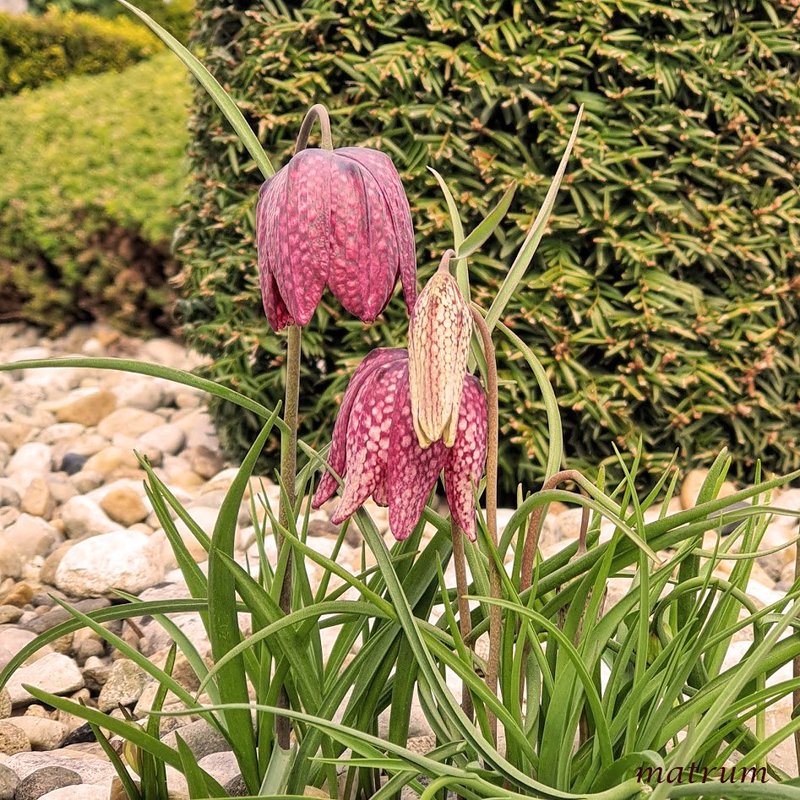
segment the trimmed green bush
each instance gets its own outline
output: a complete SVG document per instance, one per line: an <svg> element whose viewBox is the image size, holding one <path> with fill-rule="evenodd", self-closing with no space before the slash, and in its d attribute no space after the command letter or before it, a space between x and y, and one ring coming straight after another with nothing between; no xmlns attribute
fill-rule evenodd
<svg viewBox="0 0 800 800"><path fill-rule="evenodd" d="M42 16L0 14L0 96L14 93L73 75L98 73L108 70L120 70L152 55L162 47L157 39L139 25L126 18L106 19L87 14L70 12L62 13L54 9Z"/></svg>
<svg viewBox="0 0 800 800"><path fill-rule="evenodd" d="M678 449L682 462L705 463L725 444L734 452L736 475L750 474L758 457L769 470L787 471L800 465L800 178L800 29L793 4L775 1L618 2L486 3L481 0L342 4L329 0L284 4L201 0L195 39L212 71L236 95L278 166L288 158L303 112L316 100L331 105L337 144L378 146L394 158L413 202L423 280L451 239L444 202L426 166L443 171L470 225L492 205L513 179L521 184L506 233L488 244L470 266L479 301L500 281L547 189L579 104L586 104L585 120L551 224L534 262L520 308L510 309L504 321L532 346L546 366L563 410L568 455L574 465L594 464L611 455L614 446L633 452L643 436L648 468L662 467ZM187 339L217 360L210 373L272 405L283 395L272 366L282 360L283 342L269 331L259 303L252 216L260 177L220 114L203 93L197 93L191 145L192 171L179 250L184 261L182 313ZM406 323L402 304L395 298L376 329L364 331L333 304L320 314L331 346L323 352L313 333L307 338L302 389L304 431L326 437L332 397L342 390L347 371L375 342L403 341ZM500 434L507 490L514 474L541 473L547 427L541 401L530 383L512 368L504 370L501 401L512 420ZM219 407L217 421L232 447L251 441L256 422Z"/></svg>
<svg viewBox="0 0 800 800"><path fill-rule="evenodd" d="M166 282L176 269L168 247L175 223L174 206L179 202L185 177L186 121L190 90L181 66L168 52L124 72L77 78L0 101L0 175L0 318L21 318L57 331L76 321L101 318L124 329L138 332L171 326L172 293Z"/></svg>
<svg viewBox="0 0 800 800"><path fill-rule="evenodd" d="M138 0L135 5L169 30L177 38L184 43L187 39L194 10L194 0ZM30 0L30 12L42 14L53 8L63 12L70 11L86 12L108 18L125 17L128 13L117 0Z"/></svg>

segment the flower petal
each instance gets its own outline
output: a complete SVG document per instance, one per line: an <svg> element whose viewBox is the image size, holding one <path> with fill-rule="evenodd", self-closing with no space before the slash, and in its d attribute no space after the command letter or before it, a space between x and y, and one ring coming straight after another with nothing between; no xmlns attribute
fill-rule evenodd
<svg viewBox="0 0 800 800"><path fill-rule="evenodd" d="M378 368L407 357L406 349L397 348L379 348L370 352L361 362L351 377L344 395L335 423L327 462L333 470L343 478L346 473L347 431L352 409L357 396L369 377L373 375ZM338 486L337 479L327 470L322 476L312 501L312 508L318 508L335 494Z"/></svg>
<svg viewBox="0 0 800 800"><path fill-rule="evenodd" d="M338 525L355 512L365 501L385 480L385 475L390 432L398 383L406 373L406 364L404 360L398 360L379 368L368 377L357 394L350 416L347 429L346 477L342 498L330 521Z"/></svg>
<svg viewBox="0 0 800 800"><path fill-rule="evenodd" d="M298 325L306 325L310 320L320 300L328 278L330 258L329 252L331 191L330 176L332 159L330 153L315 148L299 152L271 181L275 181L285 170L281 194L269 192L263 196L266 203L269 197L267 234L269 261L281 296L291 316Z"/></svg>
<svg viewBox="0 0 800 800"><path fill-rule="evenodd" d="M487 448L487 411L485 395L479 381L473 376L467 375L464 379L455 443L447 452L447 462L444 468L446 494L452 518L472 541L476 540L475 510L475 490L484 471Z"/></svg>
<svg viewBox="0 0 800 800"><path fill-rule="evenodd" d="M338 157L339 151L334 151L331 191L330 267L328 285L345 309L366 322L371 322L384 310L394 288L398 259L397 243L388 208L380 186L374 177L354 159Z"/></svg>
<svg viewBox="0 0 800 800"><path fill-rule="evenodd" d="M418 522L429 495L447 458L447 450L441 441L424 450L420 447L412 423L407 367L403 371L403 377L398 387L388 446L388 461L386 479L388 495L390 528L396 539L402 540L408 537Z"/></svg>
<svg viewBox="0 0 800 800"><path fill-rule="evenodd" d="M408 200L400 178L390 158L380 151L368 148L353 148L339 148L336 153L356 161L368 170L380 188L388 208L397 247L397 267L399 271L405 300L409 313L413 310L417 296L416 273L416 251L413 224ZM392 273L392 290L396 274Z"/></svg>
<svg viewBox="0 0 800 800"><path fill-rule="evenodd" d="M464 376L466 371L472 327L472 317L470 309L448 267L451 250L443 258L441 267L421 292L409 324L409 370L413 420L420 446L427 447L432 442L443 439L446 446L451 447L455 439Z"/></svg>
<svg viewBox="0 0 800 800"><path fill-rule="evenodd" d="M256 210L256 232L260 286L263 306L268 322L274 331L279 331L294 322L280 295L274 276L270 261L278 257L277 241L270 234L278 208L284 193L288 173L281 171L262 185Z"/></svg>

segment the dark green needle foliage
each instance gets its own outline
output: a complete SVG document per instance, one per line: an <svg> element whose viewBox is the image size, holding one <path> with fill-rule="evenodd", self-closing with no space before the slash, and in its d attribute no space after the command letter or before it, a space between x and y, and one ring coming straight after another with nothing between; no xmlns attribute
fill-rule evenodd
<svg viewBox="0 0 800 800"><path fill-rule="evenodd" d="M309 104L323 99L332 109L338 145L375 145L391 155L407 184L417 228L421 274L426 276L452 239L444 201L427 165L443 172L471 228L514 180L520 185L503 238L490 240L470 266L476 300L489 303L546 192L580 102L586 117L549 227L517 306L504 321L533 348L548 370L564 416L568 459L575 465L596 464L617 446L632 451L643 436L647 470L663 466L677 447L686 462L707 462L724 444L731 448L735 475L747 474L758 456L769 470L787 471L800 465L800 318L800 24L796 3L777 0L562 2L322 0L285 4L259 0L201 0L194 44L212 71L237 99L278 167L288 158L301 118ZM209 373L272 406L281 393L283 342L271 333L259 309L253 225L258 172L211 101L198 89L190 150L193 170L178 247L185 264L182 312L189 341L217 359ZM305 433L324 441L331 421L330 397L342 391L349 369L372 345L401 339L405 325L403 304L395 299L378 325L365 332L331 304L320 312L327 342L323 353L316 325L304 339L303 414ZM506 482L541 473L547 427L540 396L514 361L501 372L502 464ZM221 405L217 417L231 446L252 442L257 423Z"/></svg>

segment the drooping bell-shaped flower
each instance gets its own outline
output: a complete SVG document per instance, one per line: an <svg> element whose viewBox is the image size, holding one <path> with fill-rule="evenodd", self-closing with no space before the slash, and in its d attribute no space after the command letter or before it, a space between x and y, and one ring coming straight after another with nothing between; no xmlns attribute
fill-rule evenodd
<svg viewBox="0 0 800 800"><path fill-rule="evenodd" d="M378 150L356 147L336 149L303 149L291 158L290 162L262 185L256 212L258 259L263 304L269 324L277 331L290 324L305 325L310 321L327 285L347 311L366 322L373 322L388 304L399 273L409 314L416 301L416 261L413 229L409 206L400 178L390 158Z"/></svg>
<svg viewBox="0 0 800 800"><path fill-rule="evenodd" d="M327 463L345 479L342 497L331 519L338 524L350 516L371 496L379 505L388 505L390 529L396 539L407 539L419 520L428 497L440 474L444 470L445 491L453 518L470 539L476 539L474 490L483 473L487 442L487 407L482 387L475 377L462 372L462 392L453 445L447 448L441 440L424 449L419 445L412 421L408 353L399 349L380 349L374 351L364 360L351 378L335 426ZM311 503L316 509L336 493L337 480L329 473L325 473Z"/></svg>
<svg viewBox="0 0 800 800"><path fill-rule="evenodd" d="M469 306L449 270L449 264L454 252L448 249L443 256L437 271L421 292L412 314L409 329L409 380L413 426L420 446L426 448L441 439L448 448L454 444L472 331L472 315Z"/></svg>

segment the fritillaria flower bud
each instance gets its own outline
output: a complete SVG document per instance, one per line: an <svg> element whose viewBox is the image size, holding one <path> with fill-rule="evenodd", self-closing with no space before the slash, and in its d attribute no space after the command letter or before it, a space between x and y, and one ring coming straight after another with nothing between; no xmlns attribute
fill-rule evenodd
<svg viewBox="0 0 800 800"><path fill-rule="evenodd" d="M386 306L400 274L405 301L410 313L416 301L416 264L414 236L409 206L400 178L387 154L369 148L347 147L334 150L305 148L292 157L288 164L262 185L256 212L258 259L263 304L269 324L277 331L290 324L306 325L313 315L327 285L346 310L366 322L373 322Z"/></svg>
<svg viewBox="0 0 800 800"><path fill-rule="evenodd" d="M483 389L475 377L462 372L460 402L452 448L439 441L424 449L418 443L412 421L408 353L399 349L378 349L368 355L351 378L335 424L327 463L346 480L342 498L331 519L336 525L349 517L371 496L379 504L388 505L390 528L396 539L406 539L419 521L427 499L440 474L444 469L445 491L453 518L470 539L475 539L475 489L483 473L487 447L487 408ZM337 481L329 472L322 477L312 503L316 509L336 493Z"/></svg>
<svg viewBox="0 0 800 800"><path fill-rule="evenodd" d="M412 315L409 328L409 380L413 426L420 446L425 449L441 439L448 448L454 444L472 331L472 317L470 308L449 270L449 264L454 252L448 249L443 256L439 268L420 294Z"/></svg>

